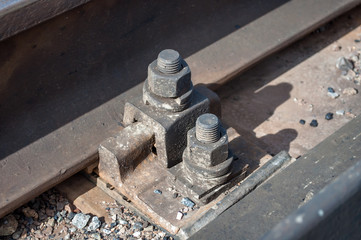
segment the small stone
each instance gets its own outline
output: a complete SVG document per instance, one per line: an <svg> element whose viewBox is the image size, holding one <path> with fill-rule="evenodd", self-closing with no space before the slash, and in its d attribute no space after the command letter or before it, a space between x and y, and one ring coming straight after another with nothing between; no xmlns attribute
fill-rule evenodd
<svg viewBox="0 0 361 240"><path fill-rule="evenodd" d="M43 234L39 231L36 231L34 234L34 236L38 239L44 239L45 238Z"/></svg>
<svg viewBox="0 0 361 240"><path fill-rule="evenodd" d="M182 209L182 213L186 213L190 211L191 210L187 207L186 207Z"/></svg>
<svg viewBox="0 0 361 240"><path fill-rule="evenodd" d="M356 116L356 115L350 112L346 112L345 115L350 118L355 118Z"/></svg>
<svg viewBox="0 0 361 240"><path fill-rule="evenodd" d="M338 58L336 63L336 67L341 70L346 72L347 73L348 71L353 69L353 64L349 60L344 57L339 57L341 58Z"/></svg>
<svg viewBox="0 0 361 240"><path fill-rule="evenodd" d="M60 211L64 209L65 205L65 203L63 202L57 202L56 205L57 211Z"/></svg>
<svg viewBox="0 0 361 240"><path fill-rule="evenodd" d="M328 89L328 92L333 93L335 93L334 89L332 87L328 87L327 91Z"/></svg>
<svg viewBox="0 0 361 240"><path fill-rule="evenodd" d="M358 55L356 54L358 53L355 53L351 55L349 59L354 63L358 61L359 59Z"/></svg>
<svg viewBox="0 0 361 240"><path fill-rule="evenodd" d="M182 198L181 203L186 206L192 208L195 206L195 203L188 198L186 197L184 198Z"/></svg>
<svg viewBox="0 0 361 240"><path fill-rule="evenodd" d="M176 218L177 220L181 220L183 217L183 213L179 211L178 210Z"/></svg>
<svg viewBox="0 0 361 240"><path fill-rule="evenodd" d="M72 233L76 231L76 228L75 227L71 227L70 229L69 227L69 231Z"/></svg>
<svg viewBox="0 0 361 240"><path fill-rule="evenodd" d="M12 234L12 238L15 240L19 239L21 235L22 231L23 230L20 230L16 231L16 232Z"/></svg>
<svg viewBox="0 0 361 240"><path fill-rule="evenodd" d="M127 228L126 227L122 227L121 229L120 227L119 234L124 234L127 230Z"/></svg>
<svg viewBox="0 0 361 240"><path fill-rule="evenodd" d="M93 233L91 236L93 239L100 240L102 239L99 233Z"/></svg>
<svg viewBox="0 0 361 240"><path fill-rule="evenodd" d="M313 110L313 104L309 104L308 109L308 111L312 112Z"/></svg>
<svg viewBox="0 0 361 240"><path fill-rule="evenodd" d="M141 234L141 232L137 231L138 232L134 232L133 235L134 237L139 238Z"/></svg>
<svg viewBox="0 0 361 240"><path fill-rule="evenodd" d="M306 121L302 119L300 121L299 119L299 123L303 125L307 122Z"/></svg>
<svg viewBox="0 0 361 240"><path fill-rule="evenodd" d="M310 124L311 127L317 127L318 125L318 124L317 120L313 119Z"/></svg>
<svg viewBox="0 0 361 240"><path fill-rule="evenodd" d="M121 219L118 220L119 224L123 225L127 225L128 223L128 221Z"/></svg>
<svg viewBox="0 0 361 240"><path fill-rule="evenodd" d="M155 192L153 193L160 194L161 196L162 192L162 191L158 189L157 189L153 191Z"/></svg>
<svg viewBox="0 0 361 240"><path fill-rule="evenodd" d="M12 235L16 230L18 226L18 223L16 219L13 215L10 214L5 217L1 219L0 220L0 236L5 236Z"/></svg>
<svg viewBox="0 0 361 240"><path fill-rule="evenodd" d="M147 226L149 227L144 228L145 233L146 232L150 232L154 231L154 226L152 225Z"/></svg>
<svg viewBox="0 0 361 240"><path fill-rule="evenodd" d="M48 208L45 210L47 216L52 217L54 217L55 213L56 212L52 209Z"/></svg>
<svg viewBox="0 0 361 240"><path fill-rule="evenodd" d="M353 77L349 76L340 76L342 77L338 79L340 80L344 80L351 81L353 80Z"/></svg>
<svg viewBox="0 0 361 240"><path fill-rule="evenodd" d="M329 120L333 119L333 113L330 112L326 114L325 117L326 120Z"/></svg>
<svg viewBox="0 0 361 240"><path fill-rule="evenodd" d="M101 222L97 216L94 216L91 221L87 229L89 231L94 231L100 227L101 226Z"/></svg>
<svg viewBox="0 0 361 240"><path fill-rule="evenodd" d="M338 44L333 44L332 47L332 51L340 51L342 48L343 47Z"/></svg>
<svg viewBox="0 0 361 240"><path fill-rule="evenodd" d="M72 220L76 214L73 212L69 212L69 213L67 217L69 220Z"/></svg>
<svg viewBox="0 0 361 240"><path fill-rule="evenodd" d="M64 236L64 240L69 240L71 236L69 233Z"/></svg>
<svg viewBox="0 0 361 240"><path fill-rule="evenodd" d="M336 115L341 115L341 116L345 114L345 110L337 110L336 113Z"/></svg>
<svg viewBox="0 0 361 240"><path fill-rule="evenodd" d="M47 235L51 235L53 231L53 228L51 226L47 226L45 230L42 231L43 234Z"/></svg>
<svg viewBox="0 0 361 240"><path fill-rule="evenodd" d="M172 197L174 198L174 199L178 197L180 195L176 192L174 192Z"/></svg>
<svg viewBox="0 0 361 240"><path fill-rule="evenodd" d="M101 231L107 235L111 234L111 231L108 229L104 228L105 229L101 229L103 230Z"/></svg>
<svg viewBox="0 0 361 240"><path fill-rule="evenodd" d="M72 224L79 229L83 229L87 224L90 218L90 216L82 213L77 213L79 214L76 214L72 220Z"/></svg>
<svg viewBox="0 0 361 240"><path fill-rule="evenodd" d="M55 219L54 218L50 218L48 221L48 225L52 227L54 227L55 223Z"/></svg>
<svg viewBox="0 0 361 240"><path fill-rule="evenodd" d="M346 88L343 90L343 94L347 95L348 96L356 95L358 92L358 90L354 88Z"/></svg>
<svg viewBox="0 0 361 240"><path fill-rule="evenodd" d="M339 94L335 92L334 93L328 92L327 95L333 99L335 99L339 97Z"/></svg>
<svg viewBox="0 0 361 240"><path fill-rule="evenodd" d="M143 224L143 228L145 228L149 226L150 225L148 221L144 221Z"/></svg>
<svg viewBox="0 0 361 240"><path fill-rule="evenodd" d="M143 223L139 222L135 222L133 226L133 229L136 229L142 231L143 229Z"/></svg>
<svg viewBox="0 0 361 240"><path fill-rule="evenodd" d="M67 213L67 211L66 210L62 210L60 213L61 216L65 218Z"/></svg>
<svg viewBox="0 0 361 240"><path fill-rule="evenodd" d="M34 220L33 222L33 218L26 218L27 224L28 226L32 224L33 224Z"/></svg>
<svg viewBox="0 0 361 240"><path fill-rule="evenodd" d="M57 220L56 218L57 223L59 223L65 219L61 216L59 212L58 212L56 216L57 216ZM55 217L54 218L55 220Z"/></svg>
<svg viewBox="0 0 361 240"><path fill-rule="evenodd" d="M27 208L23 208L22 211L25 216L31 218L38 219L38 214L35 210L30 208L31 207L25 207Z"/></svg>
<svg viewBox="0 0 361 240"><path fill-rule="evenodd" d="M40 222L41 221L45 220L48 216L42 212L41 211L38 213L39 217Z"/></svg>

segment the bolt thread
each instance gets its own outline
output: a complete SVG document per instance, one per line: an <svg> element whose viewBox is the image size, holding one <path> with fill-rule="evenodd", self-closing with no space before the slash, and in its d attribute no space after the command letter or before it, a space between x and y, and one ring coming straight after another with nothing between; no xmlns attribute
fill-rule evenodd
<svg viewBox="0 0 361 240"><path fill-rule="evenodd" d="M179 72L181 69L181 61L182 59L180 55L177 51L169 49L167 49L160 52L157 59L157 66L160 72L168 74L173 74Z"/></svg>
<svg viewBox="0 0 361 240"><path fill-rule="evenodd" d="M220 138L220 125L218 117L213 114L204 114L199 117L198 118L196 122L196 137L200 142L207 143L213 143L217 142Z"/></svg>

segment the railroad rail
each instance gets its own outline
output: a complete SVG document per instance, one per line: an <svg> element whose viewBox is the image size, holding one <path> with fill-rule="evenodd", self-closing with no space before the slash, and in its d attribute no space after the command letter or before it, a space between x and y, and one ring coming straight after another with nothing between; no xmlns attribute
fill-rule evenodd
<svg viewBox="0 0 361 240"><path fill-rule="evenodd" d="M252 1L219 5L197 3L175 4L157 3L153 5L143 3L145 7L139 9L139 3L129 3L125 5L111 1L107 2L92 1L10 38L11 34L19 32L20 28L11 31L2 27L0 36L10 37L0 43L2 64L0 70L2 76L0 84L1 97L0 118L2 125L0 137L0 216L4 216L22 204L73 175L88 166L98 162L98 147L106 139L119 133L128 124L123 121L126 102L141 96L147 66L165 45L172 46L181 52L192 71L192 80L194 85L202 85L214 90L266 57L286 46L325 23L357 5L360 1L343 1L323 0L316 3L307 1L271 1L266 4ZM272 158L259 147L250 147L250 156L254 156ZM186 19L182 32L177 27L182 17ZM197 231L188 229L182 233L187 238ZM9 17L11 13L4 10L2 17ZM242 10L248 13L241 16L237 13ZM168 13L164 13L161 9L168 9ZM188 43L195 38L194 44ZM237 139L240 133L234 133ZM199 34L194 33L200 29Z"/></svg>

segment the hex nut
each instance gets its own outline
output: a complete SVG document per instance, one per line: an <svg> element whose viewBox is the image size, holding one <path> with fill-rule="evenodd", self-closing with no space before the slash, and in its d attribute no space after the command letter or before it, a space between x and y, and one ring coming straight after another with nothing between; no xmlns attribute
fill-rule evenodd
<svg viewBox="0 0 361 240"><path fill-rule="evenodd" d="M215 182L221 183L219 181L223 182L227 180L227 176L230 176L233 160L233 156L231 152L229 152L227 158L221 163L217 165L207 167L199 165L194 161L195 159L190 158L189 150L187 147L183 154L183 168L187 174L190 179L215 180Z"/></svg>
<svg viewBox="0 0 361 240"><path fill-rule="evenodd" d="M197 165L207 167L215 166L227 160L228 156L228 137L224 128L219 129L221 135L218 141L214 143L204 143L198 140L195 133L195 128L188 131L187 138L187 148L189 148L190 159L194 159L196 161Z"/></svg>
<svg viewBox="0 0 361 240"><path fill-rule="evenodd" d="M193 87L187 92L185 93L181 96L177 98L167 98L161 97L153 93L149 90L148 81L146 80L143 86L143 103L146 105L151 105L157 108L157 109L161 109L166 110L172 112L178 112L182 111L190 106L192 100L193 92Z"/></svg>
<svg viewBox="0 0 361 240"><path fill-rule="evenodd" d="M178 72L171 74L167 74L160 71L157 66L157 59L148 66L148 77L147 79L150 91L156 95L166 98L174 98L179 97L189 91L193 86L191 80L191 72L189 67L184 60L181 61L182 69Z"/></svg>

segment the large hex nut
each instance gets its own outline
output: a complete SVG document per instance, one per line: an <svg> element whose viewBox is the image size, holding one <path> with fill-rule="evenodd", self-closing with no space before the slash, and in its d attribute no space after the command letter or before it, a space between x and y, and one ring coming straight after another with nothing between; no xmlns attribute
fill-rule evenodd
<svg viewBox="0 0 361 240"><path fill-rule="evenodd" d="M187 136L187 147L189 150L189 156L191 160L196 161L195 163L199 166L208 167L214 166L218 165L227 160L229 154L228 147L228 137L224 128L221 128L220 131L221 137L217 142L213 143L204 143L199 141L196 136L196 131L194 127L193 129L189 130Z"/></svg>
<svg viewBox="0 0 361 240"><path fill-rule="evenodd" d="M161 97L168 98L175 98L180 96L184 94L190 90L193 86L191 80L191 72L189 67L183 59L181 63L182 68L179 72L172 74L167 74L159 71L157 64L157 59L148 66L148 77L147 79L150 91L155 94Z"/></svg>
<svg viewBox="0 0 361 240"><path fill-rule="evenodd" d="M228 157L221 163L217 165L213 166L205 167L200 165L196 163L195 159L190 158L190 153L188 148L187 147L183 154L183 166L185 171L191 179L212 179L219 183L227 180L227 176L229 176L231 172L231 168L233 161L233 156L231 152L228 153Z"/></svg>
<svg viewBox="0 0 361 240"><path fill-rule="evenodd" d="M150 91L147 79L143 85L143 100L144 104L154 106L159 109L163 109L172 112L178 112L182 111L190 106L192 98L193 88L193 87L187 92L179 97L175 98L167 98L161 97L155 94Z"/></svg>

